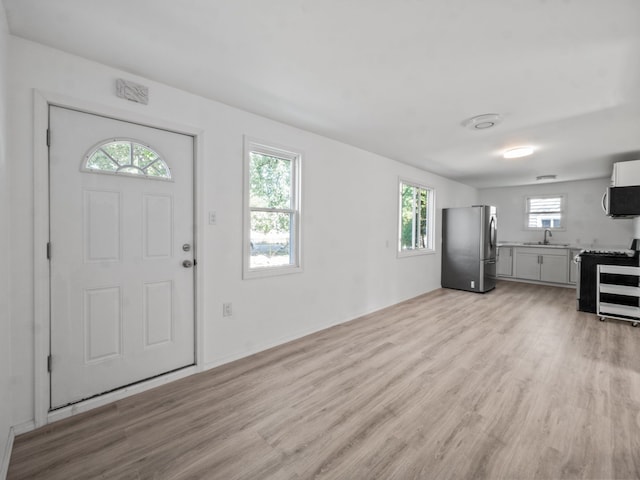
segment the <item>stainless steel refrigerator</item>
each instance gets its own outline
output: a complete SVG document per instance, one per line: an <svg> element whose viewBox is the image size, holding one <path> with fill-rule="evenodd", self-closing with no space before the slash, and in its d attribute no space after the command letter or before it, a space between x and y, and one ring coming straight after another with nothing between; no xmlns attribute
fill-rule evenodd
<svg viewBox="0 0 640 480"><path fill-rule="evenodd" d="M478 292L486 292L494 288L496 283L497 220L496 207L483 205L463 208L443 208L442 225L442 268L441 279L442 287Z"/></svg>

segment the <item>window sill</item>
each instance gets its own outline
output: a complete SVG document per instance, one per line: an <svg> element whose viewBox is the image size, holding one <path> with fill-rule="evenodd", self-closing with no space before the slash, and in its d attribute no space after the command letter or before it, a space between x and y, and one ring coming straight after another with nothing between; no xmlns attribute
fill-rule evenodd
<svg viewBox="0 0 640 480"><path fill-rule="evenodd" d="M299 273L303 272L302 266L281 266L279 267L271 267L255 268L247 270L245 269L243 273L243 278L244 280L260 278L264 278L285 275Z"/></svg>
<svg viewBox="0 0 640 480"><path fill-rule="evenodd" d="M398 251L397 254L397 258L403 258L435 254L437 252L433 249L418 249L416 250L406 250Z"/></svg>

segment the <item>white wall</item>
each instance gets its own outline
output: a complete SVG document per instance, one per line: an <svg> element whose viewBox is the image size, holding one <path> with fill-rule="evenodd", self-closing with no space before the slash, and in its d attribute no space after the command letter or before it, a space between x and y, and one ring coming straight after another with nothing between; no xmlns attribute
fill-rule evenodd
<svg viewBox="0 0 640 480"><path fill-rule="evenodd" d="M569 243L587 247L606 247L629 248L633 234L632 219L612 219L604 215L601 206L601 198L610 181L609 178L591 180L489 189L479 190L480 201L485 204L495 205L498 209L498 229L499 241L540 241L544 235L539 231L525 230L524 210L525 206L525 197L530 195L563 194L567 196L567 216L566 231L553 232L552 242Z"/></svg>
<svg viewBox="0 0 640 480"><path fill-rule="evenodd" d="M274 344L339 323L440 287L440 254L397 259L395 248L397 223L397 186L399 176L436 188L439 220L442 207L469 205L477 201L477 190L368 152L107 67L14 37L11 41L10 87L11 187L13 257L22 260L12 271L14 371L17 380L14 420L17 424L33 419L33 259L33 205L32 88L36 88L164 120L195 126L204 130L204 194L201 226L205 229L204 260L198 267L204 269L205 312L205 363L210 366L253 353ZM304 273L263 279L242 280L242 202L243 134L303 150L303 225ZM150 86L150 105L142 106L115 97L115 78L130 79ZM233 318L222 318L222 302L233 302ZM217 211L217 225L206 224L206 211Z"/></svg>
<svg viewBox="0 0 640 480"><path fill-rule="evenodd" d="M8 467L4 458L10 431L12 411L11 380L11 335L9 293L9 201L8 189L9 189L7 157L7 140L9 136L7 132L7 113L6 73L8 69L8 50L9 38L4 7L0 1L0 478L3 478L4 469Z"/></svg>

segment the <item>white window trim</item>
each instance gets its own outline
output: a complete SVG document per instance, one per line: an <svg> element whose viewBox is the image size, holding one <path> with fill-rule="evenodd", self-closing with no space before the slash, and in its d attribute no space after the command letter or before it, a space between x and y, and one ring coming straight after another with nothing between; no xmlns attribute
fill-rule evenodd
<svg viewBox="0 0 640 480"><path fill-rule="evenodd" d="M397 241L396 251L397 253L397 258L403 258L424 255L431 255L436 253L435 237L436 199L436 192L435 188L422 184L418 182L399 177L397 184L398 192L397 197L398 201L397 206L397 223L396 227ZM429 196L428 200L427 217L427 223L428 227L427 232L427 241L431 248L425 248L414 250L402 250L401 244L402 228L402 184L414 187L427 190Z"/></svg>
<svg viewBox="0 0 640 480"><path fill-rule="evenodd" d="M524 198L524 214L523 216L524 230L533 231L543 231L547 229L554 231L566 231L567 215L567 194L562 194L558 193L556 194L532 195L526 195ZM561 227L529 227L529 216L528 207L530 198L556 198L561 197Z"/></svg>
<svg viewBox="0 0 640 480"><path fill-rule="evenodd" d="M302 231L301 224L302 220L301 183L301 166L303 153L299 150L250 137L244 135L244 190L243 194L244 204L243 213L244 217L243 240L243 279L261 278L302 272ZM250 234L250 167L250 152L258 152L264 154L288 159L293 162L293 174L292 178L294 182L293 196L294 224L293 234L294 238L290 248L294 248L294 265L250 268L250 255L251 251Z"/></svg>

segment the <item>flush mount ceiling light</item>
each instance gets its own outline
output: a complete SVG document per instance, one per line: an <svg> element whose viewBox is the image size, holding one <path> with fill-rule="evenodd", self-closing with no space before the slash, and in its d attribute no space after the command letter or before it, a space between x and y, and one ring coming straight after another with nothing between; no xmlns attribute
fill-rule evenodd
<svg viewBox="0 0 640 480"><path fill-rule="evenodd" d="M532 146L520 146L518 147L512 148L505 151L504 150L503 157L506 159L518 158L530 155L533 153L534 149Z"/></svg>
<svg viewBox="0 0 640 480"><path fill-rule="evenodd" d="M537 182L538 181L547 180L553 180L557 178L557 175L556 175L550 174L552 175L541 175L536 177Z"/></svg>
<svg viewBox="0 0 640 480"><path fill-rule="evenodd" d="M502 120L499 114L489 113L491 114L484 114L480 115L464 120L461 125L472 130L485 130L493 127L499 124Z"/></svg>

